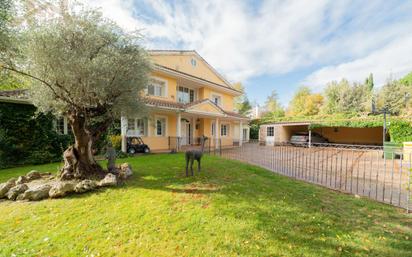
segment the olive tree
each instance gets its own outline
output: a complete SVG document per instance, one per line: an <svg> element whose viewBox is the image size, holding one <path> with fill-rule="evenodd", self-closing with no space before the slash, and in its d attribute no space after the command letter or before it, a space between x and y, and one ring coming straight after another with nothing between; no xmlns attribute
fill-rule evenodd
<svg viewBox="0 0 412 257"><path fill-rule="evenodd" d="M113 23L103 18L99 12L82 10L75 13L66 13L55 18L41 22L30 28L22 48L22 53L26 58L26 62L15 66L2 66L6 69L31 78L31 98L40 111L50 111L57 115L63 115L67 117L75 139L74 145L68 148L64 153L65 165L61 173L61 179L83 178L99 176L103 174L103 170L94 159L92 152L93 143L104 133L114 120L120 116L144 111L144 105L142 99L142 91L146 85L149 66L147 55L143 48L139 46L140 38L138 34L132 33L126 33Z"/></svg>

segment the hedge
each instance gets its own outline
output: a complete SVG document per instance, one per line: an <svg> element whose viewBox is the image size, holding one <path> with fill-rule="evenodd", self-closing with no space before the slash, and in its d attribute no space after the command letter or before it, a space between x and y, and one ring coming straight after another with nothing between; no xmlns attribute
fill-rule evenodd
<svg viewBox="0 0 412 257"><path fill-rule="evenodd" d="M0 168L4 168L14 166L30 164L37 164L58 161L62 159L62 153L72 141L71 136L58 134L55 130L53 123L54 117L50 114L38 113L33 105L25 104L10 103L0 102Z"/></svg>

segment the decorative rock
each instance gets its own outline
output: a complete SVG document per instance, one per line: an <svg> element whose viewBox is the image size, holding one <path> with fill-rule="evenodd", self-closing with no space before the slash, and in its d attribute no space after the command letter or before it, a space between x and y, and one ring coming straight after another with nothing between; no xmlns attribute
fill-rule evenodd
<svg viewBox="0 0 412 257"><path fill-rule="evenodd" d="M24 193L27 189L28 191L28 186L25 184L18 184L10 189L7 194L7 198L10 200L14 200L16 199L18 195Z"/></svg>
<svg viewBox="0 0 412 257"><path fill-rule="evenodd" d="M50 190L49 192L49 196L52 198L55 198L62 197L74 191L76 184L72 182L61 181L53 186Z"/></svg>
<svg viewBox="0 0 412 257"><path fill-rule="evenodd" d="M0 184L0 199L5 197L7 193L10 189L16 185L16 179L14 178L12 179L11 179L4 183Z"/></svg>
<svg viewBox="0 0 412 257"><path fill-rule="evenodd" d="M22 197L23 200L38 201L49 197L49 192L51 188L51 185L45 184L34 188L31 188L25 191Z"/></svg>
<svg viewBox="0 0 412 257"><path fill-rule="evenodd" d="M132 176L133 173L131 165L128 163L124 163L120 165L119 177L123 179L127 179L128 177Z"/></svg>
<svg viewBox="0 0 412 257"><path fill-rule="evenodd" d="M105 177L105 178L101 180L96 184L100 187L111 186L116 186L117 184L117 178L114 174L110 173L108 173Z"/></svg>
<svg viewBox="0 0 412 257"><path fill-rule="evenodd" d="M19 176L16 182L17 185L22 184L29 182L29 180L24 176Z"/></svg>
<svg viewBox="0 0 412 257"><path fill-rule="evenodd" d="M37 180L35 179L40 179L41 177L41 173L35 170L34 170L30 171L30 172L25 175L27 176L25 176L28 181Z"/></svg>
<svg viewBox="0 0 412 257"><path fill-rule="evenodd" d="M88 179L84 180L83 180L76 185L74 189L75 192L79 193L83 193L89 191L90 191L96 188L97 186L96 182Z"/></svg>

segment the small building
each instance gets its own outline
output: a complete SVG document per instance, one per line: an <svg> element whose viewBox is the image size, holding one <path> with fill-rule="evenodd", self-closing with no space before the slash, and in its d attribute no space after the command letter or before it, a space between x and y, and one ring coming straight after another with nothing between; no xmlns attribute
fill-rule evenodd
<svg viewBox="0 0 412 257"><path fill-rule="evenodd" d="M377 125L380 123L366 127L359 127L351 126L350 121L344 122L346 125L332 125L333 123L322 123L322 121L286 121L284 122L279 122L264 124L260 125L259 136L259 141L264 142L269 145L287 143L289 143L293 134L304 132L309 132L316 133L328 140L329 143L340 144L365 145L383 145L383 125Z"/></svg>

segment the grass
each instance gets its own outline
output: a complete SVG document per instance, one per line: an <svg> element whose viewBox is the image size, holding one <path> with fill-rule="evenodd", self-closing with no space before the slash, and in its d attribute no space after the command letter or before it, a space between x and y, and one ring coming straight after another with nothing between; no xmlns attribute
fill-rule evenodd
<svg viewBox="0 0 412 257"><path fill-rule="evenodd" d="M37 202L0 202L0 256L130 256L398 256L412 256L412 217L402 210L386 205L346 195L277 175L257 167L209 156L204 157L203 173L187 178L183 174L184 156L179 154L141 156L123 160L131 163L137 175L123 187L103 189L98 192L72 196L66 199L48 200ZM0 170L0 182L35 168L42 171L55 171L58 164Z"/></svg>

